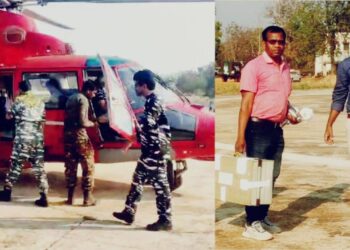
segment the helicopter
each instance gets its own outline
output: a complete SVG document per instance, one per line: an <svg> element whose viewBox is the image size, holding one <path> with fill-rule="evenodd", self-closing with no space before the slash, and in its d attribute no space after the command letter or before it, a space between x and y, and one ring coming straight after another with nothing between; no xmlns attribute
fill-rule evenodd
<svg viewBox="0 0 350 250"><path fill-rule="evenodd" d="M98 127L88 129L88 133L94 146L96 163L114 163L128 161L136 161L140 154L140 143L134 142L130 145L130 139L135 133L135 123L143 114L145 100L137 96L134 90L133 74L144 68L136 62L115 56L96 56L76 55L71 45L55 37L39 32L33 19L37 19L65 29L72 29L68 26L54 21L23 8L26 4L32 2L43 5L53 1L34 1L0 0L0 31L2 35L0 39L0 84L1 96L6 97L5 105L9 107L19 93L18 83L23 80L27 80L32 84L32 93L45 99L46 119L44 130L45 140L45 161L64 162L63 135L63 126L65 102L69 96L78 92L84 81L89 80L98 81L102 76L105 82L108 102L108 113L109 119L107 124L101 122ZM214 160L214 127L215 123L214 114L201 105L191 103L182 92L164 81L160 76L155 75L156 87L155 91L158 95L163 100L172 135L172 140L171 144L173 161L167 164L168 178L172 191L182 185L182 173L188 169L186 159ZM8 167L12 148L13 134L13 124L0 117L0 149L2 153L0 157L0 167ZM84 1L88 2L124 2L122 1ZM128 146L128 153L124 151Z"/></svg>

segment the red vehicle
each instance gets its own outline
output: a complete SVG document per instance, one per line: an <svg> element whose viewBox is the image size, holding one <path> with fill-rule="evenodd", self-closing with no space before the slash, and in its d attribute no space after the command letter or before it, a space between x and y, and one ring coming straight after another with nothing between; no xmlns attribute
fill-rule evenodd
<svg viewBox="0 0 350 250"><path fill-rule="evenodd" d="M95 79L103 75L109 90L108 96L114 101L109 103L109 116L115 116L109 122L109 126L102 131L102 126L88 130L95 149L95 160L99 163L110 163L126 161L136 161L140 153L140 145L134 142L126 154L124 149L128 143L128 135L134 133L132 117L139 117L143 112L144 99L135 95L134 89L133 74L143 68L136 63L119 57L106 57L102 59L90 56L74 55L70 45L54 37L40 33L37 29L33 20L26 15L0 10L0 31L2 35L0 39L0 90L7 93L6 105L12 102L19 92L18 83L25 78L31 82L33 93L46 99L45 150L45 161L64 161L63 138L63 119L65 102L69 96L79 91L83 82L88 79ZM181 173L187 168L186 159L191 158L205 160L214 160L214 114L208 111L202 106L191 104L180 92L169 87L161 78L157 77L157 85L156 92L165 101L166 111L172 131L172 150L174 162L168 165L168 171L169 181L173 190L181 185ZM3 119L0 124L5 124L9 126L0 126L0 167L7 167L12 147L13 133L13 126ZM126 116L122 113L128 112Z"/></svg>

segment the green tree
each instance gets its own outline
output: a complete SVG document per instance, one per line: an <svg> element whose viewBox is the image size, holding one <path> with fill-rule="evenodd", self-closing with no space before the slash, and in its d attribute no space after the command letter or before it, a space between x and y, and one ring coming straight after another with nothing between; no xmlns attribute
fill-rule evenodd
<svg viewBox="0 0 350 250"><path fill-rule="evenodd" d="M215 56L216 62L219 58L219 57L221 49L222 30L222 24L218 21L216 21L215 24Z"/></svg>
<svg viewBox="0 0 350 250"><path fill-rule="evenodd" d="M324 19L323 8L318 2L305 2L305 3L298 5L295 12L291 14L289 21L286 25L289 43L286 53L287 57L292 58L292 67L300 68L306 71L312 72L314 69L315 58L317 54L323 54L326 49L324 23L321 21Z"/></svg>
<svg viewBox="0 0 350 250"><path fill-rule="evenodd" d="M260 29L256 28L252 29L253 28L244 28L232 22L226 29L226 38L223 44L222 53L222 61L242 61L246 63L248 61L259 55L260 51Z"/></svg>
<svg viewBox="0 0 350 250"><path fill-rule="evenodd" d="M212 63L207 65L200 67L196 70L191 70L180 72L175 75L167 76L163 77L166 82L170 85L175 85L177 89L188 95L207 96L213 98L214 96L214 64Z"/></svg>
<svg viewBox="0 0 350 250"><path fill-rule="evenodd" d="M325 26L327 37L327 42L329 46L329 53L331 60L332 69L332 73L335 73L336 69L335 66L335 62L336 48L338 43L337 39L336 34L340 32L346 32L346 33L350 31L350 6L349 1L325 1L321 3L324 5L325 13Z"/></svg>
<svg viewBox="0 0 350 250"><path fill-rule="evenodd" d="M286 54L292 61L292 66L309 71L313 71L315 59L317 55L326 53L330 56L332 68L332 73L335 73L336 64L335 59L337 52L336 48L338 44L337 32L350 32L350 8L349 1L308 1L280 0L275 2L275 5L267 11L269 16L274 18L275 23L286 29L288 36L289 45Z"/></svg>

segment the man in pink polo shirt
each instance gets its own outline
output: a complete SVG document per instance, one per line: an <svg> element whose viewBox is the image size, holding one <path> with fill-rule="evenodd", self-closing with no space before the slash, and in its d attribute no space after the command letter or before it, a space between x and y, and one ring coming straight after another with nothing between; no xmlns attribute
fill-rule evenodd
<svg viewBox="0 0 350 250"><path fill-rule="evenodd" d="M248 62L242 71L240 84L242 98L238 124L238 133L235 147L235 151L239 153L246 151L247 157L251 157L274 160L274 166L273 177L275 181L279 175L284 144L283 131L280 125L287 117L293 124L297 123L296 119L288 115L288 99L291 92L291 85L290 70L289 66L282 56L285 48L286 34L284 30L277 26L268 26L262 33L262 37L264 48L263 54ZM246 206L246 222L245 229L242 236L259 240L268 240L273 238L272 233L277 233L282 232L280 228L271 222L268 218L269 205L262 205L258 206Z"/></svg>

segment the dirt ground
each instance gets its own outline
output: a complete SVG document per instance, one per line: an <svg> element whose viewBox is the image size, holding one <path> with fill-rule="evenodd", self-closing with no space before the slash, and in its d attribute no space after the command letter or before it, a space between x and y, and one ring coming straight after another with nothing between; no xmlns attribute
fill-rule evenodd
<svg viewBox="0 0 350 250"><path fill-rule="evenodd" d="M63 163L48 163L45 167L47 171L51 188L49 193L50 207L46 208L35 207L32 202L38 197L35 179L29 170L25 170L19 182L14 188L13 202L7 203L1 201L0 226L0 249L97 249L210 249L214 249L214 197L213 162L188 160L189 169L184 174L183 186L173 193L173 220L174 228L172 232L148 232L143 229L148 224L157 220L154 190L150 187L146 187L143 198L139 206L135 222L131 227L116 221L112 215L112 211L121 211L128 191L135 162L101 165L96 165L95 194L100 203L95 207L82 207L82 192L78 190L74 207L62 204L67 194L64 188ZM2 170L0 179L2 184L4 179L4 173Z"/></svg>
<svg viewBox="0 0 350 250"><path fill-rule="evenodd" d="M323 143L323 135L330 107L331 89L323 90L316 90L294 91L291 98L292 103L299 107L309 107L314 109L315 115L312 120L295 126L288 125L284 130L286 145L283 157L282 172L276 184L275 195L270 211L270 217L273 222L277 222L282 229L282 233L275 236L273 240L265 242L258 242L250 239L246 239L241 236L245 217L243 206L227 203L223 204L216 200L216 249L340 249L350 249L350 160L347 152L346 129L346 118L344 114L340 115L335 125L335 146L329 146ZM228 154L233 153L240 100L240 96L216 96L216 152L220 154Z"/></svg>

